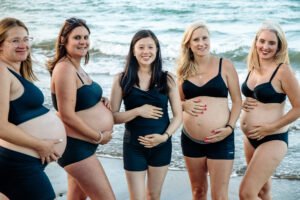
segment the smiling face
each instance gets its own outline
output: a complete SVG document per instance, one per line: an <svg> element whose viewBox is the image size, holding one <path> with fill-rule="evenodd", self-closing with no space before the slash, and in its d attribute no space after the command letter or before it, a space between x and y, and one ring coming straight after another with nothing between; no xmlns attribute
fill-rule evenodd
<svg viewBox="0 0 300 200"><path fill-rule="evenodd" d="M12 28L6 32L6 37L3 43L1 44L0 49L0 53L7 61L12 62L18 62L25 61L27 58L29 54L30 43L28 33L25 28L18 26Z"/></svg>
<svg viewBox="0 0 300 200"><path fill-rule="evenodd" d="M79 27L74 28L69 35L68 38L66 45L67 46L65 46L68 53L71 57L77 58L81 58L85 56L86 56L87 52L88 52L90 43L89 34L88 30L83 26L79 26Z"/></svg>
<svg viewBox="0 0 300 200"><path fill-rule="evenodd" d="M156 57L157 51L157 47L154 40L150 37L146 37L139 40L135 43L133 51L134 55L136 58L139 64L139 66L150 66L154 61Z"/></svg>
<svg viewBox="0 0 300 200"><path fill-rule="evenodd" d="M210 40L208 31L204 28L196 28L198 29L194 30L192 34L189 42L189 46L195 57L196 56L205 56L209 54L210 50Z"/></svg>
<svg viewBox="0 0 300 200"><path fill-rule="evenodd" d="M260 59L267 60L273 59L275 56L277 52L278 48L278 39L275 33L269 30L263 30L259 35L256 41L256 50Z"/></svg>

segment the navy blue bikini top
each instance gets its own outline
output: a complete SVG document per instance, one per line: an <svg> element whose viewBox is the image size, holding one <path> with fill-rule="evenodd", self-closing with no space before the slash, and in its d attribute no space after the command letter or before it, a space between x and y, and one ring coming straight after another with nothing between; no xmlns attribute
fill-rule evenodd
<svg viewBox="0 0 300 200"><path fill-rule="evenodd" d="M222 62L222 58L220 58L219 65L219 70L217 75L202 86L198 86L190 81L189 80L185 80L182 84L182 90L186 99L191 99L195 97L202 96L216 97L227 98L228 94L228 89L221 75Z"/></svg>
<svg viewBox="0 0 300 200"><path fill-rule="evenodd" d="M137 137L140 135L146 135L152 133L157 133L162 134L167 128L170 122L168 112L168 99L169 101L168 95L163 93L159 92L158 88L154 87L147 91L142 90L136 87L133 87L127 95L123 97L125 108L126 111L148 104L158 107L162 108L163 116L158 119L143 118L139 116L130 121L125 124L126 129L130 131L133 135L133 137Z"/></svg>
<svg viewBox="0 0 300 200"><path fill-rule="evenodd" d="M245 81L242 85L241 89L244 96L253 98L263 103L280 103L284 102L286 98L286 94L276 92L274 88L271 83L278 70L282 63L280 63L275 70L272 75L269 81L270 82L263 83L259 85L257 85L252 91L247 85L247 81L251 72L252 71L249 72Z"/></svg>
<svg viewBox="0 0 300 200"><path fill-rule="evenodd" d="M77 73L77 75L82 83L84 85L83 86L77 89L76 99L75 112L87 109L92 107L98 103L101 100L102 96L102 89L100 85L93 81L92 83L88 85L84 84L84 83L80 76ZM51 94L52 100L52 102L55 109L58 110L56 96L57 95L53 93Z"/></svg>
<svg viewBox="0 0 300 200"><path fill-rule="evenodd" d="M27 121L42 115L48 112L50 110L43 106L44 101L44 97L43 94L39 88L38 88L32 83L17 73L12 70L8 68L11 73L18 79L23 86L24 87L24 91L22 95L18 98L14 100L10 101L10 103L8 121L16 125L20 124Z"/></svg>

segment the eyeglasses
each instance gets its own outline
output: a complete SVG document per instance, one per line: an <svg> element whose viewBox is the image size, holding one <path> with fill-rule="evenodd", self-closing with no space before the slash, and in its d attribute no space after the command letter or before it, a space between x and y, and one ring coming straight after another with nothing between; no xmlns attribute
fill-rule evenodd
<svg viewBox="0 0 300 200"><path fill-rule="evenodd" d="M19 47L21 44L22 43L26 44L27 45L31 45L31 43L33 39L33 37L24 37L23 39L19 38L14 38L11 40L6 41L10 43L15 47Z"/></svg>

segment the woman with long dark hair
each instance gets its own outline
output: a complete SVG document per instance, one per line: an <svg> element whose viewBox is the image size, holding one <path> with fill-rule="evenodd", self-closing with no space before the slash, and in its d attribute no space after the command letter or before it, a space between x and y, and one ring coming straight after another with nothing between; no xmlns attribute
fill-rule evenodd
<svg viewBox="0 0 300 200"><path fill-rule="evenodd" d="M130 46L124 71L116 76L114 80L111 95L111 104L114 117L115 123L125 123L125 129L123 145L123 150L124 166L126 173L127 181L130 194L130 199L140 200L149 199L160 199L161 190L171 159L172 146L171 137L181 123L181 109L179 96L174 77L171 73L162 70L162 63L160 46L157 38L151 30L140 30L133 36ZM170 102L173 114L173 117L170 123L168 111L168 102ZM125 107L125 111L119 111L123 99ZM145 181L147 175L147 184Z"/></svg>

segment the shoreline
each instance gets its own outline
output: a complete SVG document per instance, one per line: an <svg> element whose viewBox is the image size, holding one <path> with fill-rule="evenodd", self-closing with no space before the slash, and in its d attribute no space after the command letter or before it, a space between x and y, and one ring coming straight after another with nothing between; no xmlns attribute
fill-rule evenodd
<svg viewBox="0 0 300 200"><path fill-rule="evenodd" d="M189 179L188 174L186 170L175 170L169 169L162 189L161 200L187 200L192 198ZM114 192L117 200L129 200L129 196L127 186L125 174L123 168L123 163L121 159L102 157L98 157L103 167L110 182ZM300 200L300 180L292 180L284 179L272 178L272 196L274 200L279 200L283 199L292 200ZM56 163L50 163L45 170L50 180L57 195L57 200L66 200L67 186L67 176L64 170ZM229 200L238 200L238 195L239 185L242 178L241 176L234 176L230 178L229 191ZM208 191L208 199L210 199L210 191Z"/></svg>

